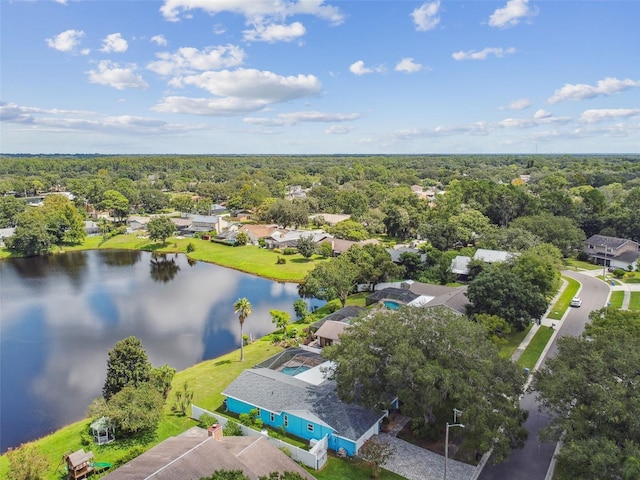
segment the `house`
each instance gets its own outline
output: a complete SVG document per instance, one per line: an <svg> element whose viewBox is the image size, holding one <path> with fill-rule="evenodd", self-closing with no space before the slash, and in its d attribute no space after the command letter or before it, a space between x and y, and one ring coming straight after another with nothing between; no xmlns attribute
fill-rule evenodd
<svg viewBox="0 0 640 480"><path fill-rule="evenodd" d="M344 321L326 320L318 330L316 331L315 336L318 340L320 348L331 345L335 343L339 343L339 336L348 328L350 324Z"/></svg>
<svg viewBox="0 0 640 480"><path fill-rule="evenodd" d="M584 251L593 263L613 268L627 269L630 265L635 270L639 269L638 258L640 258L640 244L632 240L601 235L594 235L585 241Z"/></svg>
<svg viewBox="0 0 640 480"><path fill-rule="evenodd" d="M421 262L426 262L427 254L420 249L405 245L400 245L393 248L387 248L386 250L390 254L391 260L398 265L401 261L400 256L401 258L402 253L412 253L420 256Z"/></svg>
<svg viewBox="0 0 640 480"><path fill-rule="evenodd" d="M242 470L244 474L253 480L266 476L275 471L282 473L289 471L300 474L303 478L311 480L315 478L262 436L256 437L243 436L239 437L226 437L222 435L222 427L219 425L207 430L197 427L193 427L180 435L169 438L103 477L104 480L120 480L149 479L158 480L197 479L210 476L217 470Z"/></svg>
<svg viewBox="0 0 640 480"><path fill-rule="evenodd" d="M317 332L322 326L326 321L334 321L348 323L353 319L357 318L363 315L366 310L363 308L355 306L347 306L328 315L317 321L309 326L310 332Z"/></svg>
<svg viewBox="0 0 640 480"><path fill-rule="evenodd" d="M92 236L100 234L100 228L97 222L89 220L85 221L84 222L84 230L87 236Z"/></svg>
<svg viewBox="0 0 640 480"><path fill-rule="evenodd" d="M457 256L451 261L450 271L458 276L458 278L465 277L469 274L469 262L472 260L480 260L487 264L491 264L501 262L506 262L519 255L517 252L510 252L499 250L477 249L473 257L463 256Z"/></svg>
<svg viewBox="0 0 640 480"><path fill-rule="evenodd" d="M258 245L260 238L266 238L278 232L285 232L285 229L280 229L274 225L250 224L240 226L239 231L247 235L249 244Z"/></svg>
<svg viewBox="0 0 640 480"><path fill-rule="evenodd" d="M197 233L205 233L212 232L219 233L229 226L229 222L221 216L199 215L190 215L189 217L191 224L185 231L192 234Z"/></svg>
<svg viewBox="0 0 640 480"><path fill-rule="evenodd" d="M414 293L407 289L391 287L389 287L376 291L366 297L365 304L368 306L377 303L383 303L387 308L396 309L401 306L408 305L420 297L420 295Z"/></svg>
<svg viewBox="0 0 640 480"><path fill-rule="evenodd" d="M294 185L288 186L286 188L285 198L289 200L299 199L303 199L307 197L307 193L309 189L305 189L300 185Z"/></svg>
<svg viewBox="0 0 640 480"><path fill-rule="evenodd" d="M191 220L187 217L170 217L170 219L175 226L177 231L179 235L186 233L187 229L191 226Z"/></svg>
<svg viewBox="0 0 640 480"><path fill-rule="evenodd" d="M352 215L346 214L339 214L321 213L310 215L309 219L313 222L317 221L317 222L331 226L335 226L338 223L350 219Z"/></svg>
<svg viewBox="0 0 640 480"><path fill-rule="evenodd" d="M335 381L327 379L327 369L331 369L331 362L326 362L319 354L301 349L290 349L273 357L253 368L244 371L221 393L225 396L228 410L237 414L247 413L257 408L259 418L267 425L287 432L314 443L327 437L328 448L335 451L343 451L350 456L354 456L365 442L372 436L379 433L382 420L388 415L388 411L368 409L355 403L345 404L337 397ZM392 407L397 407L397 398L389 402Z"/></svg>
<svg viewBox="0 0 640 480"><path fill-rule="evenodd" d="M213 238L221 243L225 243L231 245L235 245L237 242L237 236L240 232L237 230L226 230L218 234Z"/></svg>
<svg viewBox="0 0 640 480"><path fill-rule="evenodd" d="M311 236L312 240L317 243L319 243L328 238L332 238L331 235L321 230L306 231L294 230L289 231L277 231L265 238L266 245L268 249L278 248L282 249L287 247L292 248L296 247L299 239L304 236L305 237Z"/></svg>
<svg viewBox="0 0 640 480"><path fill-rule="evenodd" d="M378 303L384 304L386 308L394 310L402 306L420 307L425 308L444 307L449 309L458 314L465 314L469 302L466 296L467 286L453 287L416 282L412 280L405 280L407 281L381 285L384 287L368 296L366 300L367 305Z"/></svg>
<svg viewBox="0 0 640 480"><path fill-rule="evenodd" d="M127 228L128 233L146 229L146 227L150 219L149 217L137 216L129 216L126 222Z"/></svg>
<svg viewBox="0 0 640 480"><path fill-rule="evenodd" d="M380 244L379 240L375 239L370 239L359 241L353 241L344 239L332 238L328 238L318 243L330 243L332 248L332 256L338 256L347 251L351 246L356 245L363 246L367 244Z"/></svg>
<svg viewBox="0 0 640 480"><path fill-rule="evenodd" d="M13 236L15 232L15 227L10 227L8 228L1 228L0 231L0 246L3 246L5 243L5 239L9 238Z"/></svg>

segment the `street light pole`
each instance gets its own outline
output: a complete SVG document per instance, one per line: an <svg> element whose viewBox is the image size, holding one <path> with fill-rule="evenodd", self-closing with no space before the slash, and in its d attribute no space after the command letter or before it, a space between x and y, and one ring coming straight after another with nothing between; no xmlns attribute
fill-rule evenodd
<svg viewBox="0 0 640 480"><path fill-rule="evenodd" d="M447 480L448 460L449 433L449 427L458 427L465 428L464 424L459 423L455 423L457 421L457 417L463 412L455 408L453 410L453 418L454 424L449 424L448 420L446 423L445 442L445 453L444 476L444 480Z"/></svg>
<svg viewBox="0 0 640 480"><path fill-rule="evenodd" d="M606 268L607 252L607 248L606 244L602 244L603 248L604 246L604 251L603 270L603 279L605 282L607 281L606 276Z"/></svg>

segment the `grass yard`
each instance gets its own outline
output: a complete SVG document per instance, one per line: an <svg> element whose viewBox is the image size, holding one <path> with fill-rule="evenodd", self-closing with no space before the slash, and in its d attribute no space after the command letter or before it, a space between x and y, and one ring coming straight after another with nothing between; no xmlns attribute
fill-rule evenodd
<svg viewBox="0 0 640 480"><path fill-rule="evenodd" d="M563 279L568 282L566 287L556 302L552 307L548 315L548 318L556 320L561 320L564 314L569 307L571 300L578 292L580 285L577 281L571 278L563 276Z"/></svg>
<svg viewBox="0 0 640 480"><path fill-rule="evenodd" d="M582 269L587 270L593 270L602 269L602 266L595 265L592 263L571 258L565 260L565 264L570 267L576 270Z"/></svg>
<svg viewBox="0 0 640 480"><path fill-rule="evenodd" d="M640 272L636 271L634 272L628 272L625 276L623 280L624 283L640 283Z"/></svg>
<svg viewBox="0 0 640 480"><path fill-rule="evenodd" d="M367 480L371 478L371 469L360 461L347 458L337 458L333 456L329 456L327 462L321 471L316 471L309 470L311 474L315 476L318 480ZM378 478L382 480L401 480L405 478L383 469Z"/></svg>
<svg viewBox="0 0 640 480"><path fill-rule="evenodd" d="M624 291L614 291L611 293L610 302L611 306L615 308L621 308L623 303L624 297Z"/></svg>
<svg viewBox="0 0 640 480"><path fill-rule="evenodd" d="M630 292L631 294L629 306L629 310L640 310L640 292Z"/></svg>
<svg viewBox="0 0 640 480"><path fill-rule="evenodd" d="M511 332L507 337L507 343L501 345L499 352L500 357L505 358L511 358L516 350L524 339L532 327L530 324L524 331L520 332Z"/></svg>
<svg viewBox="0 0 640 480"><path fill-rule="evenodd" d="M520 357L517 361L517 364L524 368L528 368L532 370L542 353L552 335L554 330L545 326L541 326L536 333Z"/></svg>

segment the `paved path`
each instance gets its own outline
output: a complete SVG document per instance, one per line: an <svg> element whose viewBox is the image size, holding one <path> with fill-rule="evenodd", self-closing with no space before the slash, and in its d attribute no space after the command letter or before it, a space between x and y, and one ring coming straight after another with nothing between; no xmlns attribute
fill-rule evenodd
<svg viewBox="0 0 640 480"><path fill-rule="evenodd" d="M395 449L394 455L384 464L384 468L404 477L409 480L442 480L444 476L444 457L435 453L412 444L388 434L383 433L379 435L380 439L389 442ZM447 474L447 480L468 480L473 474L475 467L461 462L449 459Z"/></svg>

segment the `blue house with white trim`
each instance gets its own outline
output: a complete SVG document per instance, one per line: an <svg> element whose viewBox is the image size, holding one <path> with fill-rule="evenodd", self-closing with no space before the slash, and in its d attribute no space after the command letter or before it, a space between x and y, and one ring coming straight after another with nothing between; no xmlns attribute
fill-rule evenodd
<svg viewBox="0 0 640 480"><path fill-rule="evenodd" d="M388 411L368 409L356 404L348 404L339 400L336 391L336 382L326 379L326 369L331 367L331 362L325 362L309 367L304 363L310 358L309 352L299 353L302 349L291 349L283 362L277 362L277 369L260 367L245 370L222 392L226 397L226 405L228 410L237 414L248 413L253 409L258 409L259 417L266 425L276 428L283 428L286 432L307 440L321 440L327 435L329 449L336 451L344 449L349 456L354 456L362 445L372 436L379 433L382 420L388 415ZM294 373L290 375L282 371Z"/></svg>

